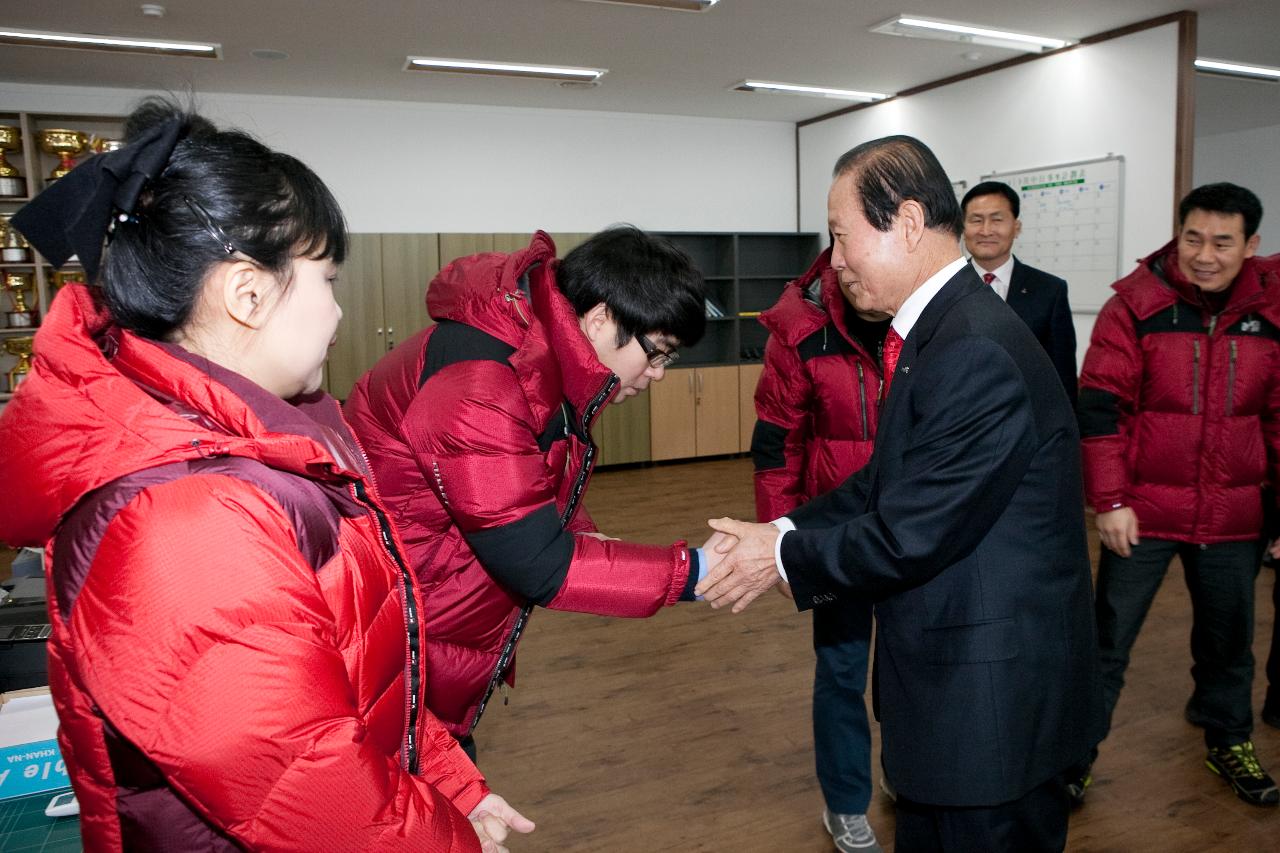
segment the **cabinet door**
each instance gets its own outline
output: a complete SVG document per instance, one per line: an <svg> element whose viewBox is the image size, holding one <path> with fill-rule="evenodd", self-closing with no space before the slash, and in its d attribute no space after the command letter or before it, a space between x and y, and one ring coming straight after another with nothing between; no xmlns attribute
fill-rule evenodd
<svg viewBox="0 0 1280 853"><path fill-rule="evenodd" d="M739 368L735 365L715 367L696 368L696 451L699 456L739 453L740 444L739 423Z"/></svg>
<svg viewBox="0 0 1280 853"><path fill-rule="evenodd" d="M431 323L426 310L426 286L440 269L438 234L383 234L381 241L382 269L382 297L386 322L384 347L388 350Z"/></svg>
<svg viewBox="0 0 1280 853"><path fill-rule="evenodd" d="M377 234L351 234L348 255L334 288L334 294L344 313L335 345L330 349L328 363L328 392L340 400L345 399L354 383L369 369L386 350L382 294L382 274L381 237Z"/></svg>
<svg viewBox="0 0 1280 853"><path fill-rule="evenodd" d="M600 449L599 465L607 465L650 461L650 403L648 390L617 404L609 405L597 420L593 430L593 437Z"/></svg>
<svg viewBox="0 0 1280 853"><path fill-rule="evenodd" d="M465 233L441 233L439 237L439 257L441 268L457 258L479 253L494 251L494 235L490 233L471 234Z"/></svg>
<svg viewBox="0 0 1280 853"><path fill-rule="evenodd" d="M654 461L694 457L697 453L695 406L695 389L697 369L676 369L666 371L664 380L649 385L651 446L651 456Z"/></svg>
<svg viewBox="0 0 1280 853"><path fill-rule="evenodd" d="M739 422L740 440L739 448L740 452L750 452L752 436L757 418L754 402L754 393L763 369L763 364L745 364L739 366L739 408L740 418Z"/></svg>

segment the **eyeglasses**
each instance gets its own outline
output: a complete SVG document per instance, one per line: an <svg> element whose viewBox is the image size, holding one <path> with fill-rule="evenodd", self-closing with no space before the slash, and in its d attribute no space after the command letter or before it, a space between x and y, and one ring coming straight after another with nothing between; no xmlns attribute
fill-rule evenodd
<svg viewBox="0 0 1280 853"><path fill-rule="evenodd" d="M665 368L678 360L680 354L676 351L664 349L655 344L644 335L637 333L635 336L646 356L652 368Z"/></svg>

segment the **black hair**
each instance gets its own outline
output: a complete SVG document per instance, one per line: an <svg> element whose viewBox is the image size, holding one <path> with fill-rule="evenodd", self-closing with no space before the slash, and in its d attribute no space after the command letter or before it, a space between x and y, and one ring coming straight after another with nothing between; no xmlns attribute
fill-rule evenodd
<svg viewBox="0 0 1280 853"><path fill-rule="evenodd" d="M1016 220L1020 214L1020 198L1017 192L1006 183L998 181L983 181L976 185L965 194L960 205L962 213L967 212L967 205L975 198L990 195L1001 195L1009 202L1012 213Z"/></svg>
<svg viewBox="0 0 1280 853"><path fill-rule="evenodd" d="M618 225L599 232L568 253L558 267L557 285L580 317L596 305L604 303L618 327L617 344L621 348L635 335L657 332L674 337L683 348L701 340L705 330L705 291L702 277L687 254L669 241L629 225Z"/></svg>
<svg viewBox="0 0 1280 853"><path fill-rule="evenodd" d="M179 140L163 172L145 187L131 218L116 223L98 282L107 305L119 325L149 339L165 339L188 322L205 276L213 266L230 258L224 242L289 285L292 260L297 256L343 262L347 249L347 227L338 203L318 176L294 157L274 151L240 130L219 130L210 121L162 96L145 99L125 121L126 144L152 127L176 118L183 123Z"/></svg>
<svg viewBox="0 0 1280 853"><path fill-rule="evenodd" d="M918 201L924 209L926 227L950 232L958 238L963 233L963 217L950 180L934 154L925 144L911 136L895 135L865 142L850 150L840 157L833 172L835 179L853 172L865 219L878 231L887 231L898 214L901 204L908 200Z"/></svg>
<svg viewBox="0 0 1280 853"><path fill-rule="evenodd" d="M1232 183L1223 182L1203 185L1194 189L1179 203L1179 226L1183 225L1191 210L1201 210L1213 213L1242 215L1244 222L1244 237L1248 240L1256 233L1262 219L1263 209L1259 198L1250 190Z"/></svg>

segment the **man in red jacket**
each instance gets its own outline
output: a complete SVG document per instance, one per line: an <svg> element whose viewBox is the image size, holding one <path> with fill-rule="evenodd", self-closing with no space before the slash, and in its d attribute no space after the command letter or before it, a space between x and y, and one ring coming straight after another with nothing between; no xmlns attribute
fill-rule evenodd
<svg viewBox="0 0 1280 853"><path fill-rule="evenodd" d="M890 317L854 311L849 290L841 288L826 250L802 277L788 284L777 303L759 318L770 332L762 372L755 395L757 419L752 441L757 519L765 523L784 516L803 503L834 488L867 463L873 450L881 383L881 352ZM870 801L870 730L864 699L872 621L871 602L859 601L837 606L817 606L813 612L813 640L816 658L812 711L817 774L825 800L824 823L841 853L874 853L881 849L865 815Z"/></svg>
<svg viewBox="0 0 1280 853"><path fill-rule="evenodd" d="M525 250L509 254L489 253L460 258L446 266L427 288L427 307L436 324L403 342L360 379L345 407L405 541L410 562L423 588L427 643L427 706L474 756L472 733L492 692L503 682L512 683L514 650L533 606L614 616L645 617L679 600L692 600L702 558L682 541L663 548L622 542L599 534L581 502L598 452L589 431L605 405L636 394L661 378L680 347L697 343L705 328L703 281L687 256L669 242L627 226L601 231L558 262L551 238L539 231Z"/></svg>
<svg viewBox="0 0 1280 853"><path fill-rule="evenodd" d="M1254 805L1276 805L1280 797L1273 779L1261 768L1251 741L1255 580L1263 547L1263 484L1280 482L1280 290L1280 278L1254 261L1262 208L1254 193L1226 183L1200 186L1180 202L1178 236L1114 286L1115 293L1100 312L1082 370L1079 410L1087 501L1097 512L1096 523L1103 547L1097 580L1096 605L1104 699L1108 720L1118 699L1132 645L1173 556L1180 556L1193 605L1192 651L1194 688L1187 717L1204 726L1208 769L1227 780L1240 798ZM1080 799L1091 778L1083 767L1072 791Z"/></svg>

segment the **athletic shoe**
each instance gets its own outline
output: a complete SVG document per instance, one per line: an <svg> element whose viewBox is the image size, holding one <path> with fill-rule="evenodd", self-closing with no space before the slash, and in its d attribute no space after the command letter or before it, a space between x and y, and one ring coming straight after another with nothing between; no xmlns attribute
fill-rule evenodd
<svg viewBox="0 0 1280 853"><path fill-rule="evenodd" d="M865 814L837 814L824 809L823 816L823 824L832 837L836 849L842 853L883 853Z"/></svg>
<svg viewBox="0 0 1280 853"><path fill-rule="evenodd" d="M1211 748L1206 757L1206 767L1229 783L1239 798L1252 805L1275 806L1280 803L1280 793L1275 782L1261 767L1255 755L1253 742L1249 741L1227 747Z"/></svg>

